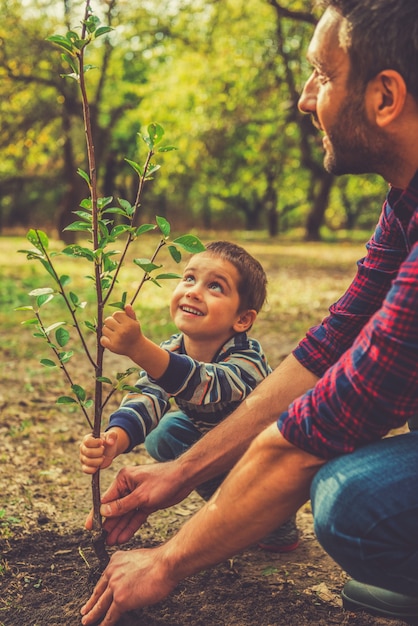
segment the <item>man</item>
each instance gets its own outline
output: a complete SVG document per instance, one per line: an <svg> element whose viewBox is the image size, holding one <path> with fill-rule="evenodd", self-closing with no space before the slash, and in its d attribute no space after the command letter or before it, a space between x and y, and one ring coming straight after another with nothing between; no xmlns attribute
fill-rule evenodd
<svg viewBox="0 0 418 626"><path fill-rule="evenodd" d="M235 554L287 520L311 495L317 535L331 556L356 579L344 588L345 603L399 617L418 614L418 557L417 544L418 491L415 484L418 471L417 431L381 440L390 430L403 425L418 412L418 75L418 5L415 0L325 0L325 10L315 30L307 55L314 68L300 99L300 110L311 115L322 134L326 169L337 174L375 172L383 176L391 185L376 231L369 242L367 256L359 262L357 275L345 295L331 308L329 317L310 331L291 355L251 394L241 407L177 460L167 464L123 470L105 496L103 507L110 543L126 542L151 512L179 501L200 483L235 466L211 500L166 543L154 549L116 552L82 612L84 625L99 623L113 626L123 612L157 602L166 596L181 579Z"/></svg>

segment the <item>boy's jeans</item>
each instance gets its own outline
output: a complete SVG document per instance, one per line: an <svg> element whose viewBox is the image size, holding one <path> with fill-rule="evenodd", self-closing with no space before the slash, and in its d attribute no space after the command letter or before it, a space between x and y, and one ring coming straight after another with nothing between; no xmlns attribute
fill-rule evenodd
<svg viewBox="0 0 418 626"><path fill-rule="evenodd" d="M358 581L408 595L418 596L418 430L409 433L387 438L329 462L320 469L312 484L311 493L315 530L319 541L332 558L351 576Z"/></svg>
<svg viewBox="0 0 418 626"><path fill-rule="evenodd" d="M183 412L178 410L167 413L160 421L157 427L146 437L145 444L146 449L149 454L158 461L163 462L175 459L189 448L203 436L201 432L196 428L192 422ZM199 486L196 490L203 499L208 500L224 479L225 475L214 478Z"/></svg>

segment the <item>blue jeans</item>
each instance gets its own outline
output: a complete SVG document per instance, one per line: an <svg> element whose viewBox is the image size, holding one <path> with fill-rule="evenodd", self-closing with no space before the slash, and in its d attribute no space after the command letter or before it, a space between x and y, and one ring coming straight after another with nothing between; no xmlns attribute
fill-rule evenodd
<svg viewBox="0 0 418 626"><path fill-rule="evenodd" d="M155 459L160 462L164 462L175 459L188 449L203 436L193 423L183 412L178 410L167 413L160 421L158 425L145 439L145 447L148 453ZM199 486L196 490L203 499L208 500L224 479L225 475L214 478Z"/></svg>
<svg viewBox="0 0 418 626"><path fill-rule="evenodd" d="M387 438L329 462L320 469L312 483L311 494L315 531L320 543L329 554L350 576L359 581L409 595L418 595L418 431Z"/></svg>

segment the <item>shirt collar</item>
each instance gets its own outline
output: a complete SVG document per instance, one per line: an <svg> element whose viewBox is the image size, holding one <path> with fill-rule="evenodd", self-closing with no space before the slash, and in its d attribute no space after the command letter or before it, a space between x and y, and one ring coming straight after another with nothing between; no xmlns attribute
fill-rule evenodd
<svg viewBox="0 0 418 626"><path fill-rule="evenodd" d="M418 206L418 170L416 171L408 186L405 190L393 187L389 190L388 199L389 203L392 207L398 217L410 218L416 210Z"/></svg>

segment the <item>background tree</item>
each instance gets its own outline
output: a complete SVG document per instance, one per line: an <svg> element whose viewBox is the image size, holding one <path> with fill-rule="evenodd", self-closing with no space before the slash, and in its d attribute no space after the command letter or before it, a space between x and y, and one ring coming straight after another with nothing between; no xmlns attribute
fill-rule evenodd
<svg viewBox="0 0 418 626"><path fill-rule="evenodd" d="M307 239L319 240L324 224L335 230L359 224L355 199L364 192L374 198L383 186L373 177L358 177L350 205L344 193L348 183L324 172L321 141L309 118L298 113L297 103L302 85L310 70L304 56L315 23L310 0L293 0L287 3L276 0L181 0L151 0L137 5L118 0L98 3L102 22L115 27L94 60L90 91L92 123L97 152L99 186L104 195L125 196L135 187L135 177L119 155L133 156L138 146L132 141L140 127L158 118L179 150L168 166L167 174L147 191L148 214L167 216L182 227L266 229L272 234L303 227ZM56 225L58 234L77 208L83 192L74 171L84 165L84 155L76 151L79 140L79 100L71 81L61 81L51 66L45 39L49 32L79 27L77 2L33 0L29 8L14 0L0 0L0 89L9 96L0 102L3 125L0 141L0 226L27 225L28 215ZM362 203L362 225L367 226L374 219Z"/></svg>

